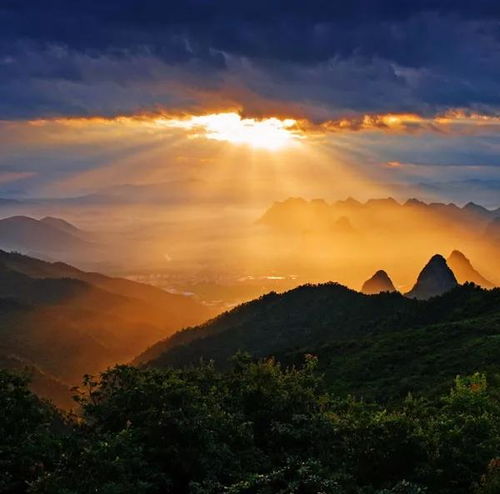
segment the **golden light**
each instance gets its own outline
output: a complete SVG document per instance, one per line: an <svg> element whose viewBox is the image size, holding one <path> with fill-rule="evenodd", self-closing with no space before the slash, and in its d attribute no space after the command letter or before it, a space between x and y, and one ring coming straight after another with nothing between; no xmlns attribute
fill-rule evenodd
<svg viewBox="0 0 500 494"><path fill-rule="evenodd" d="M275 151L291 145L300 137L294 129L297 122L293 119L279 119L274 117L261 119L243 118L236 112L196 116L192 116L186 119L160 119L156 121L158 125L188 129L193 131L193 136L229 142L235 144L247 145L251 147Z"/></svg>

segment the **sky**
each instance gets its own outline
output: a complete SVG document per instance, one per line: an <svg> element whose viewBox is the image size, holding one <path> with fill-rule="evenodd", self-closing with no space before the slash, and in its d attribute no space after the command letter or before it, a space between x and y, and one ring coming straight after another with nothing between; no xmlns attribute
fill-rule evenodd
<svg viewBox="0 0 500 494"><path fill-rule="evenodd" d="M492 1L430 0L415 1L253 0L187 0L180 2L152 0L106 0L79 2L59 0L3 0L0 4L0 198L71 197L94 193L124 184L144 185L165 183L165 194L194 180L206 185L203 196L219 201L252 200L263 203L291 196L339 198L347 197L413 196L462 203L473 200L489 207L500 207L500 4Z"/></svg>

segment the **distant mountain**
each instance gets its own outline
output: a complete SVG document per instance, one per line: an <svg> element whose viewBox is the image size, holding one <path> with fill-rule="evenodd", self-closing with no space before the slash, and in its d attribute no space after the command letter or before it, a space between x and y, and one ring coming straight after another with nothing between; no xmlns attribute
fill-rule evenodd
<svg viewBox="0 0 500 494"><path fill-rule="evenodd" d="M462 201L465 196L478 203L478 201L491 207L498 208L499 202L500 180L490 180L467 179L465 180L457 180L442 182L433 182L406 184L394 183L389 185L397 199L403 199L409 197L418 197L428 202L436 201L457 202Z"/></svg>
<svg viewBox="0 0 500 494"><path fill-rule="evenodd" d="M488 224L485 230L485 238L486 238L492 241L500 243L500 213L499 211L499 216L495 218L490 222Z"/></svg>
<svg viewBox="0 0 500 494"><path fill-rule="evenodd" d="M377 294L383 292L395 292L396 290L390 278L387 273L383 270L379 270L369 279L363 284L362 289L362 293L369 294Z"/></svg>
<svg viewBox="0 0 500 494"><path fill-rule="evenodd" d="M13 216L4 219L0 219L0 248L36 252L50 252L52 253L74 251L88 249L92 247L91 243L83 239L84 235L77 228L61 219L48 217L40 220L25 216Z"/></svg>
<svg viewBox="0 0 500 494"><path fill-rule="evenodd" d="M420 273L416 283L410 292L405 295L411 298L426 299L440 295L448 291L457 286L457 281L453 272L448 266L444 257L438 254L433 256Z"/></svg>
<svg viewBox="0 0 500 494"><path fill-rule="evenodd" d="M264 225L277 231L301 232L308 231L343 233L334 227L338 221L347 222L349 229L368 234L378 235L382 232L400 237L407 234L409 226L416 230L428 228L431 233L459 230L469 235L482 233L488 224L500 215L500 209L490 210L471 202L462 207L453 204L433 203L428 204L416 199L410 199L403 203L390 198L370 199L364 203L351 199L329 203L320 199L309 201L302 198L292 198L272 204L257 221L258 224Z"/></svg>
<svg viewBox="0 0 500 494"><path fill-rule="evenodd" d="M473 202L469 202L463 206L462 211L463 211L472 217L476 219L489 220L498 213L499 210L490 210L484 207Z"/></svg>
<svg viewBox="0 0 500 494"><path fill-rule="evenodd" d="M461 252L457 250L454 250L447 259L447 263L460 283L472 282L484 288L493 288L493 284L482 276L472 265L469 259Z"/></svg>
<svg viewBox="0 0 500 494"><path fill-rule="evenodd" d="M151 286L119 278L112 278L96 273L86 273L64 263L50 263L19 254L0 251L0 326L1 330L0 353L4 361L26 362L44 376L52 376L66 386L78 383L84 373L96 373L110 365L127 361L153 343L177 330L206 320L213 314L210 310L190 297L170 294Z"/></svg>
<svg viewBox="0 0 500 494"><path fill-rule="evenodd" d="M334 232L342 234L352 234L356 233L356 231L348 217L342 216L334 222L332 229Z"/></svg>
<svg viewBox="0 0 500 494"><path fill-rule="evenodd" d="M49 225L59 230L67 233L73 235L80 237L84 237L85 233L81 230L72 224L63 219L55 217L48 216L39 220L39 222L44 224Z"/></svg>
<svg viewBox="0 0 500 494"><path fill-rule="evenodd" d="M424 301L408 298L396 292L368 296L334 283L318 285L305 285L282 294L271 293L253 301L243 304L203 325L179 332L153 346L135 360L137 364L149 363L153 366L184 366L198 361L214 359L218 365L225 365L230 357L239 350L245 351L256 357L300 353L304 350L315 353L328 344L383 334L388 331L401 331L405 328L418 328L423 326L485 315L499 310L500 290L486 291L471 285L459 286L441 296Z"/></svg>

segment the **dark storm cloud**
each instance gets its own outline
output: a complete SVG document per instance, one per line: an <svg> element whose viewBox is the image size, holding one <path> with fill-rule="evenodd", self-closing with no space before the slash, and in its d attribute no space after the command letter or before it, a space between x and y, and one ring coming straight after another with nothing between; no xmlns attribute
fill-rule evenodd
<svg viewBox="0 0 500 494"><path fill-rule="evenodd" d="M262 111L262 102L274 102L303 112L305 116L318 120L364 112L416 112L430 115L452 108L463 108L486 113L497 113L500 105L500 3L489 1L368 1L278 1L190 0L186 1L134 0L106 0L79 2L56 0L4 0L0 5L0 118L8 119L66 115L110 115L152 109L159 106L180 109L191 108L210 93L229 94L249 112Z"/></svg>

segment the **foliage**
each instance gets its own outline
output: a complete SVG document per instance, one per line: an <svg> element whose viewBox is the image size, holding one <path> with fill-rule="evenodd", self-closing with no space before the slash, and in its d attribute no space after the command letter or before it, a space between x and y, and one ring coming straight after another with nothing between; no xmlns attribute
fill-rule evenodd
<svg viewBox="0 0 500 494"><path fill-rule="evenodd" d="M0 493L14 493L22 492L26 484L42 475L46 469L50 469L59 451L59 444L53 430L62 426L62 420L49 405L40 400L27 389L28 380L25 376L12 374L0 369Z"/></svg>
<svg viewBox="0 0 500 494"><path fill-rule="evenodd" d="M405 348L401 335L418 338L423 344L432 334L433 328L441 326L449 329L452 336L471 321L482 320L473 328L475 336L497 335L500 322L500 289L484 290L470 283L457 287L442 295L428 300L409 299L398 293L384 293L369 296L356 292L336 283L328 283L319 285L304 285L282 294L270 293L260 298L239 306L201 326L178 332L170 338L157 344L136 360L157 367L180 366L196 364L201 357L215 361L217 366L225 367L230 357L241 349L258 358L263 358L272 355L282 358L295 354L301 357L306 352L320 355L322 363L329 351L321 352L322 348L340 348L340 353L364 342L370 357L371 340L384 344L398 363L397 346L392 346L392 342ZM440 345L447 345L446 332L443 328L433 340ZM468 337L461 330L461 336L470 346L474 338ZM489 328L489 320L495 321L495 328ZM457 351L461 343L456 337ZM411 347L412 352L419 348Z"/></svg>
<svg viewBox="0 0 500 494"><path fill-rule="evenodd" d="M97 380L87 375L77 397L82 411L78 417L64 418L30 393L23 378L0 372L0 404L5 412L0 417L0 463L2 470L0 492L76 494L161 494L431 494L498 493L498 452L500 448L500 404L487 388L485 375L479 374L458 378L451 392L436 400L408 397L390 408L331 393L319 372L317 359L309 354L303 367L285 367L272 359L254 362L248 355L238 354L232 360L231 369L219 371L210 363L183 369L139 369L121 365L104 373Z"/></svg>

